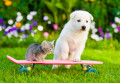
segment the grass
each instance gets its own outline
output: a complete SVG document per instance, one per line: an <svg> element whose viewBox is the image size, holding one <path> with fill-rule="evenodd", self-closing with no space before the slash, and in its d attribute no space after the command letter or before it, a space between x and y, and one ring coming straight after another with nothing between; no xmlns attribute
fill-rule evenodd
<svg viewBox="0 0 120 83"><path fill-rule="evenodd" d="M78 82L87 83L118 83L120 80L120 51L118 50L119 51L114 50L114 51L110 49L103 50L89 49L88 48L84 50L84 52L82 55L82 60L90 60L101 61L105 63L101 65L96 65L92 67L98 70L98 74L88 74L88 73L81 70L81 65L72 65L70 69L66 69L64 66L60 66L59 68L52 70L51 69L52 66L47 67L47 69L44 69L44 67L39 65L40 66L35 66L35 67L34 71L30 71L26 73L19 74L19 69L18 69L20 65L12 62L6 58L6 55L9 55L15 58L16 59L24 59L26 50L28 48L22 47L22 48L18 47L14 48L0 48L0 83L34 83L41 83L39 82L46 83L80 83ZM52 59L53 55L48 55L47 58Z"/></svg>

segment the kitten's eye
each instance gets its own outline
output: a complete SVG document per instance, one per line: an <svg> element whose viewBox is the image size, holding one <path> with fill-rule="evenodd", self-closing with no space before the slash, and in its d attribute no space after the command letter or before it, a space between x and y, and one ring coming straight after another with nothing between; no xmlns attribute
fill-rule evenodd
<svg viewBox="0 0 120 83"><path fill-rule="evenodd" d="M77 20L77 22L81 22L81 20Z"/></svg>
<svg viewBox="0 0 120 83"><path fill-rule="evenodd" d="M88 23L87 19L86 22L87 23Z"/></svg>

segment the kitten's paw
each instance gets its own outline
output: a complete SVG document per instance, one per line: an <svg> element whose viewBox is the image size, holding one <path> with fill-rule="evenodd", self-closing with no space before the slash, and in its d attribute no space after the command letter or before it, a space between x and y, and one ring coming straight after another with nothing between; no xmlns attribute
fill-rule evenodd
<svg viewBox="0 0 120 83"><path fill-rule="evenodd" d="M73 59L73 61L78 62L81 60L79 59Z"/></svg>

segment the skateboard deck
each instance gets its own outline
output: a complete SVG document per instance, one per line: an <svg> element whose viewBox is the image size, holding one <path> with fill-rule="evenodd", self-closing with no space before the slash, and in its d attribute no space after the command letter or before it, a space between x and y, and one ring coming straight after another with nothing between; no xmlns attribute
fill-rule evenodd
<svg viewBox="0 0 120 83"><path fill-rule="evenodd" d="M96 61L82 60L78 62L77 62L70 60L46 60L43 62L33 61L21 60L17 60L9 56L7 56L8 59L17 64L35 64L48 65L72 65L81 64L92 65L99 64L103 64L103 62Z"/></svg>

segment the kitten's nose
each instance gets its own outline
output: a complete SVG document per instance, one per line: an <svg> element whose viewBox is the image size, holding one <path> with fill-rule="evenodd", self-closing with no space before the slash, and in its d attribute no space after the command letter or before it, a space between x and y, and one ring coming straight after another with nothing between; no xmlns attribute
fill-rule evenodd
<svg viewBox="0 0 120 83"><path fill-rule="evenodd" d="M82 26L82 30L85 30L86 28L86 26Z"/></svg>

